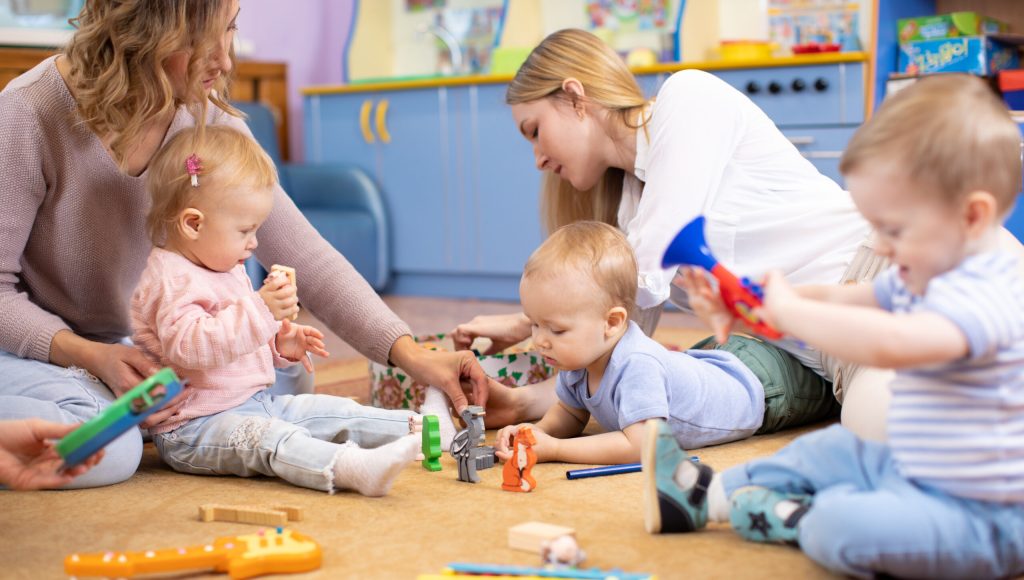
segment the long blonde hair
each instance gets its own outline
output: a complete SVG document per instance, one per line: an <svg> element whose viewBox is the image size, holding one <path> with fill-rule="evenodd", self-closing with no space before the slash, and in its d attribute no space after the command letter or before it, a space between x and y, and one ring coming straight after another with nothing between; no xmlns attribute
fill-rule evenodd
<svg viewBox="0 0 1024 580"><path fill-rule="evenodd" d="M583 87L586 99L604 108L627 127L638 128L645 125L646 119L639 124L634 121L646 101L635 78L619 55L593 34L579 29L566 29L550 34L534 49L515 75L506 93L506 103L510 105L528 103L544 98L574 99L562 90L563 81L570 77L578 80ZM541 196L541 220L549 234L562 226L580 220L598 220L617 227L617 212L622 193L623 170L610 167L600 181L589 191L578 191L567 181L552 173L544 175Z"/></svg>
<svg viewBox="0 0 1024 580"><path fill-rule="evenodd" d="M147 230L154 245L160 247L165 246L169 229L173 226L181 213L201 196L214 196L225 189L244 188L255 191L268 189L276 184L278 179L274 162L253 138L225 125L212 125L204 128L195 127L179 131L160 149L151 162L147 176L147 184L152 202L147 218ZM186 168L186 161L193 153L199 158L200 168L197 179L197 187L192 186L191 177Z"/></svg>
<svg viewBox="0 0 1024 580"><path fill-rule="evenodd" d="M170 113L183 104L188 105L199 126L205 122L208 100L226 112L240 117L239 112L227 103L228 80L222 76L217 80L209 97L204 94L201 85L204 61L222 39L228 24L224 17L226 0L87 0L78 17L71 21L77 30L63 52L71 70L69 81L75 94L79 114L91 131L101 136L114 136L110 146L116 160L123 166L129 153L138 143L146 122ZM190 52L186 84L191 92L186 101L175 99L171 83L162 65L172 53L186 49Z"/></svg>

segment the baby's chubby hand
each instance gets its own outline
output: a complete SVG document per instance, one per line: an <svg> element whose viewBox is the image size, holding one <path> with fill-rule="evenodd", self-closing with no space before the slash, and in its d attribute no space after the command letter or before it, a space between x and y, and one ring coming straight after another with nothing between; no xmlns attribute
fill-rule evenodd
<svg viewBox="0 0 1024 580"><path fill-rule="evenodd" d="M297 290L295 286L291 284L287 276L281 272L274 272L268 275L258 293L276 320L289 319L299 312Z"/></svg>
<svg viewBox="0 0 1024 580"><path fill-rule="evenodd" d="M672 283L686 291L690 307L697 316L714 332L717 342L721 344L726 343L734 325L735 317L727 307L717 289L713 288L708 280L706 272L702 269L694 267L682 267L678 272Z"/></svg>
<svg viewBox="0 0 1024 580"><path fill-rule="evenodd" d="M279 354L285 358L294 362L301 362L309 374L314 371L312 363L306 354L308 352L324 358L330 356L323 341L324 336L322 332L311 326L291 323L287 318L282 321L282 325L275 338L275 344Z"/></svg>
<svg viewBox="0 0 1024 580"><path fill-rule="evenodd" d="M495 446L495 454L497 458L503 462L509 460L513 451L512 447L513 441L521 426L528 426L532 427L534 425L527 423L516 425L509 425L500 429L496 435Z"/></svg>
<svg viewBox="0 0 1024 580"><path fill-rule="evenodd" d="M773 270L766 275L763 286L764 292L763 306L754 312L769 324L782 332L786 332L784 328L787 317L785 310L796 302L802 299L795 289L785 278L782 272L778 270Z"/></svg>
<svg viewBox="0 0 1024 580"><path fill-rule="evenodd" d="M517 425L510 425L503 428L496 434L495 451L495 456L503 462L510 460L515 450L513 446L515 437L521 427L531 427L536 443L532 445L532 449L536 453L538 462L553 461L558 439L550 436L533 424L529 423L522 423Z"/></svg>

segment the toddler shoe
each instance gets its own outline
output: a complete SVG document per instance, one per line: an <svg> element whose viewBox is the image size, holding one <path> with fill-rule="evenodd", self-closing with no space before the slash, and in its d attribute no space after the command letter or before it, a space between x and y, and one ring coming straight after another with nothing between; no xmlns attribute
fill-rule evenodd
<svg viewBox="0 0 1024 580"><path fill-rule="evenodd" d="M706 465L692 463L688 455L679 446L669 426L662 419L647 420L642 451L642 468L644 483L645 527L649 533L675 533L692 532L704 527L707 521L707 488L712 480L713 470ZM693 485L686 488L680 486L676 479L676 473L681 465L698 471Z"/></svg>
<svg viewBox="0 0 1024 580"><path fill-rule="evenodd" d="M798 546L799 522L810 508L811 495L788 494L758 486L747 486L737 490L731 497L730 522L735 531L746 540L764 543L781 543Z"/></svg>

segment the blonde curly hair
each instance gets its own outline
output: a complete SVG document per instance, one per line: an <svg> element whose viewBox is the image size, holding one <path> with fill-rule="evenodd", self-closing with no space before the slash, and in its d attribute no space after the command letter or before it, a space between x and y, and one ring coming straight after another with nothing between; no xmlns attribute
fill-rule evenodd
<svg viewBox="0 0 1024 580"><path fill-rule="evenodd" d="M68 81L75 95L79 114L90 130L101 136L114 136L110 146L115 159L123 166L129 153L138 143L146 123L157 117L170 114L182 105L188 106L200 126L205 122L208 101L235 117L242 115L227 103L228 81L224 76L218 78L209 97L204 93L201 83L206 58L217 48L228 28L225 0L87 0L78 17L70 20L77 30L63 52L70 70ZM183 50L188 51L187 84L191 93L175 99L171 82L162 65L170 55Z"/></svg>

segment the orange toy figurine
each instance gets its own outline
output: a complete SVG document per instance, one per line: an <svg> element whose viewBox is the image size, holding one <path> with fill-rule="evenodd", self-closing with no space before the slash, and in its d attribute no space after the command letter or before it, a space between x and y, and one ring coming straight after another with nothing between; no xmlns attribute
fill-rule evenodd
<svg viewBox="0 0 1024 580"><path fill-rule="evenodd" d="M537 443L531 428L523 425L517 432L513 441L513 452L511 457L505 464L503 468L503 478L502 489L506 491L519 492L529 492L536 488L537 482L532 476L531 471L537 460L536 454L531 447Z"/></svg>

